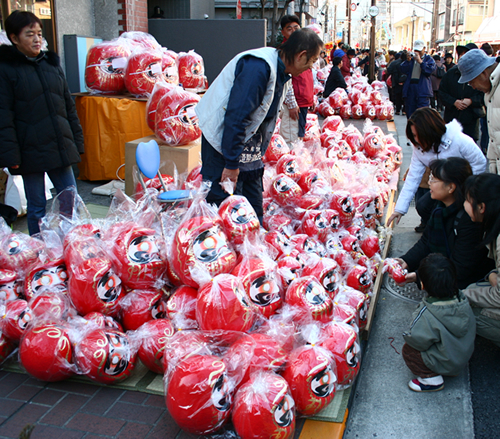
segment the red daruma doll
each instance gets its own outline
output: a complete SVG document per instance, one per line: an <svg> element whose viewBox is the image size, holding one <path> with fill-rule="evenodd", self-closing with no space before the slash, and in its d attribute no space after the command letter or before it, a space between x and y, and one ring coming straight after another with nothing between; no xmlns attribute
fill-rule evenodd
<svg viewBox="0 0 500 439"><path fill-rule="evenodd" d="M169 145L176 146L185 145L198 139L201 135L201 131L198 125L198 118L195 112L195 107L200 99L199 95L183 90L179 87L175 87L159 100L156 112L155 127L155 134Z"/></svg>
<svg viewBox="0 0 500 439"><path fill-rule="evenodd" d="M116 94L125 92L124 73L128 58L130 55L130 51L123 39L118 40L101 43L91 47L87 55L87 59L85 73L85 81L87 88L94 92Z"/></svg>
<svg viewBox="0 0 500 439"><path fill-rule="evenodd" d="M202 91L207 89L207 79L204 74L205 72L203 58L193 50L192 50L187 53L180 53L177 59L179 74L179 82L185 89L195 91Z"/></svg>
<svg viewBox="0 0 500 439"><path fill-rule="evenodd" d="M261 372L253 375L248 382L241 386L236 395L232 417L234 427L239 436L243 439L252 438L278 438L287 439L293 437L295 428L295 403L291 395L289 386L285 379L280 376L270 372Z"/></svg>

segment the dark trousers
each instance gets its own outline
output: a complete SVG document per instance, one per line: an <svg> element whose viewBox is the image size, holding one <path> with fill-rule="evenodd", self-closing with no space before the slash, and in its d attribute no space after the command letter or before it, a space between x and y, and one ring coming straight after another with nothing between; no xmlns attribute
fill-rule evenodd
<svg viewBox="0 0 500 439"><path fill-rule="evenodd" d="M396 85L398 86L393 86L393 90L392 95L396 114L397 113L401 111L403 106L402 86Z"/></svg>
<svg viewBox="0 0 500 439"><path fill-rule="evenodd" d="M407 118L409 119L414 112L419 108L428 107L430 106L430 98L428 97L421 97L417 95L412 95L414 96L408 96L405 100L405 110Z"/></svg>
<svg viewBox="0 0 500 439"><path fill-rule="evenodd" d="M303 138L305 135L305 129L308 111L308 107L300 107L299 110L298 132L298 138Z"/></svg>
<svg viewBox="0 0 500 439"><path fill-rule="evenodd" d="M430 194L430 190L426 188L419 188L415 197L416 203L416 208L417 212L421 218L421 222L426 225L433 211L436 207L437 201L431 198Z"/></svg>
<svg viewBox="0 0 500 439"><path fill-rule="evenodd" d="M484 154L488 153L487 152L489 140L489 135L487 121L487 119L488 118L484 117L480 119L481 134L480 147Z"/></svg>
<svg viewBox="0 0 500 439"><path fill-rule="evenodd" d="M206 198L207 203L215 203L218 207L229 195L222 188L220 184L220 178L225 167L225 161L223 155L216 151L202 135L202 166L201 173L204 179L212 182L211 188ZM240 178L237 183L235 190L235 194L245 196L253 207L261 223L263 216L263 191L262 176L259 178L254 178L246 180Z"/></svg>

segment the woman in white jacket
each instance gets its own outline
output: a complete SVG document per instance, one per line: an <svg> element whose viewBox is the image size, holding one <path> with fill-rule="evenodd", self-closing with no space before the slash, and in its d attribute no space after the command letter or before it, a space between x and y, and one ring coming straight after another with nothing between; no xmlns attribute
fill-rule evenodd
<svg viewBox="0 0 500 439"><path fill-rule="evenodd" d="M436 110L429 108L421 108L416 110L408 121L405 134L414 146L410 165L406 180L397 201L394 212L387 221L388 227L393 221L398 224L402 216L406 214L426 169L433 160L440 159L446 159L450 157L462 157L470 163L474 175L487 171L487 159L472 138L462 133L462 128L459 122L453 120L447 124Z"/></svg>

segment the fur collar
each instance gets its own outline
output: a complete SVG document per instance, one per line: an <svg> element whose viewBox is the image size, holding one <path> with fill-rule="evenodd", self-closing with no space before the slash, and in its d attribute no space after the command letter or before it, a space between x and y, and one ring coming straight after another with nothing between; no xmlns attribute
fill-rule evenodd
<svg viewBox="0 0 500 439"><path fill-rule="evenodd" d="M0 62L4 62L9 64L18 63L32 63L33 61L31 61L14 46L10 45L0 45ZM51 51L41 52L36 61L38 63L44 59L50 64L57 67L60 63L59 61L59 57L56 53Z"/></svg>

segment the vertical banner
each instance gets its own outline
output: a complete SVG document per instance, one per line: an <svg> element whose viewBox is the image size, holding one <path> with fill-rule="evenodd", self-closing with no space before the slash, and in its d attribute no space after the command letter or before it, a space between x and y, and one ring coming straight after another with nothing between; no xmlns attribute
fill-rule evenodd
<svg viewBox="0 0 500 439"><path fill-rule="evenodd" d="M238 19L242 19L242 13L241 0L237 0L236 13L236 18Z"/></svg>

